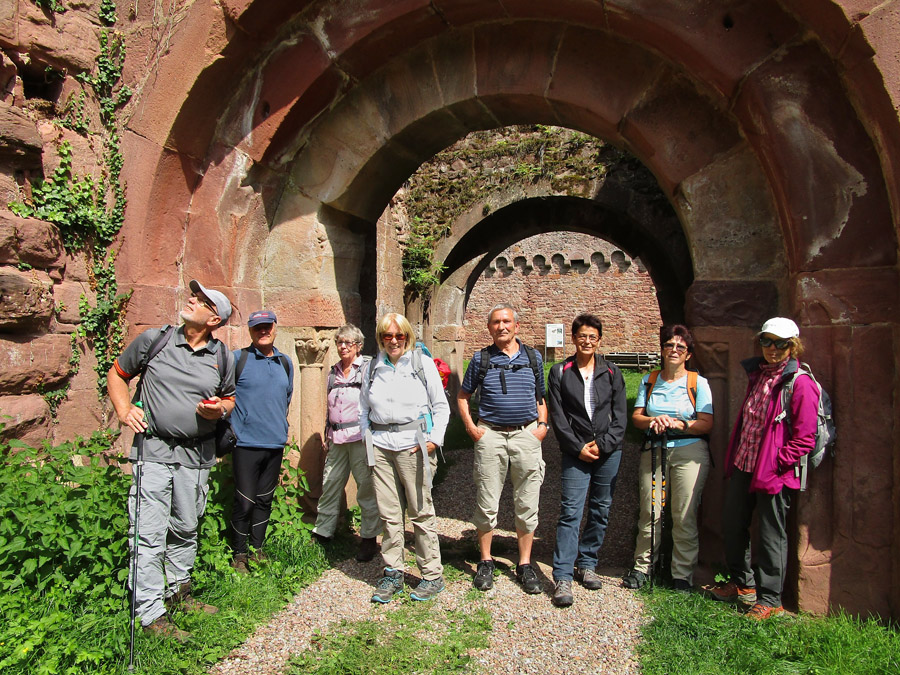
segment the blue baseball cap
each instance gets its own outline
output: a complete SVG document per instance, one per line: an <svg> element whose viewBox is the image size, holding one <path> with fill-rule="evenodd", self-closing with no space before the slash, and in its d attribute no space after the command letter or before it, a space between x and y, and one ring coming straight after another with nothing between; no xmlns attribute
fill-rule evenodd
<svg viewBox="0 0 900 675"><path fill-rule="evenodd" d="M259 310L250 314L248 321L248 327L253 327L260 324L271 323L277 323L277 318L274 312L270 310Z"/></svg>

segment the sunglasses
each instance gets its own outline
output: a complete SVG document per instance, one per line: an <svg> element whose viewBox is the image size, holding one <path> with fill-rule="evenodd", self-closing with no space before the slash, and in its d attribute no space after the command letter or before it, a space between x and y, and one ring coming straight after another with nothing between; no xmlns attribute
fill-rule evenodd
<svg viewBox="0 0 900 675"><path fill-rule="evenodd" d="M662 345L664 350L672 351L678 353L682 353L687 352L688 348L686 345L668 342Z"/></svg>
<svg viewBox="0 0 900 675"><path fill-rule="evenodd" d="M778 350L783 350L788 348L791 344L790 339L773 339L761 336L759 339L759 344L763 347L770 347L774 345Z"/></svg>
<svg viewBox="0 0 900 675"><path fill-rule="evenodd" d="M390 342L395 340L399 343L406 342L407 336L403 333L386 333L382 335L382 342Z"/></svg>
<svg viewBox="0 0 900 675"><path fill-rule="evenodd" d="M197 300L199 304L200 304L209 309L212 313L217 315L218 311L215 307L211 305L209 300L205 299L196 293L192 293L191 297Z"/></svg>

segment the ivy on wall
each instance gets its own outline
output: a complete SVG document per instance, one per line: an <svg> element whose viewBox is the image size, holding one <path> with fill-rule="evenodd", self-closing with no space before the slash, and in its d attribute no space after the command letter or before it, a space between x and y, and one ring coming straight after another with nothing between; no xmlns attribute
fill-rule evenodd
<svg viewBox="0 0 900 675"><path fill-rule="evenodd" d="M130 294L119 294L115 277L113 240L123 224L126 205L125 187L121 180L122 160L117 113L133 94L121 81L125 55L124 38L111 28L116 22L115 0L102 0L98 14L104 25L99 36L100 50L93 73L81 73L76 76L83 88L78 95L70 98L56 122L84 136L89 136L89 119L85 110L86 90L92 92L98 104L103 146L103 173L99 181L87 176L79 178L73 174L71 145L65 141L58 147L59 165L50 177L32 184L31 199L10 203L9 208L18 215L53 222L59 229L67 253L82 252L88 257L91 284L96 296L95 305L82 295L79 304L80 325L73 335L73 356L70 362L72 374L78 370L78 340L85 340L92 344L96 359L97 387L100 399L105 395L107 373L115 357L122 349L124 338L123 312ZM56 390L45 395L53 411L64 397Z"/></svg>

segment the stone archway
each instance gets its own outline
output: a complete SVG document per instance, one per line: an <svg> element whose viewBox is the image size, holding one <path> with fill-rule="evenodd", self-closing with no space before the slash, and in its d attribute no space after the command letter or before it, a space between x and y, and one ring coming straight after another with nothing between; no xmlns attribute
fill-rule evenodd
<svg viewBox="0 0 900 675"><path fill-rule="evenodd" d="M897 49L891 31L899 22L887 7L869 17L834 2L733 2L716 14L699 0L674 7L624 1L555 4L468 2L263 3L259 1L188 8L166 54L153 63L124 140L130 203L119 264L120 282L137 288L129 316L135 326L168 321L186 279L197 275L230 289L242 307L268 304L282 316L284 346L308 357L301 392L322 388L316 364L328 358L327 331L347 319L359 321L397 302L397 239L381 216L393 193L424 159L473 130L529 121L576 128L630 150L652 171L677 212L690 255L694 281L685 291L684 313L704 344L700 356L723 408L734 408L744 387L733 375L761 318L776 311L800 319L816 372L835 395L839 427L855 429L860 418L885 421L841 442L834 470L824 469L799 509L800 607L822 611L832 605L896 616L900 606L900 562L893 563L889 593L872 590L866 579L883 577L884 558L900 561L900 495L894 434L896 389L897 219L900 128L893 105L900 97L900 84L889 69ZM293 422L305 444L321 427L321 406L312 394ZM873 383L867 372L889 373Z"/></svg>

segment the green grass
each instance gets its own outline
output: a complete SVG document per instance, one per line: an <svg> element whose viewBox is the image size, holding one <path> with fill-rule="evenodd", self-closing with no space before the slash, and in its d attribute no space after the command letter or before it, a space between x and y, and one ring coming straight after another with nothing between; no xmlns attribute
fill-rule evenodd
<svg viewBox="0 0 900 675"><path fill-rule="evenodd" d="M344 621L314 638L311 648L293 658L286 672L292 675L384 675L473 672L470 651L487 648L491 624L490 613L482 607L461 611L447 610L432 602L414 602L405 597L395 609L387 609L379 616L356 622Z"/></svg>
<svg viewBox="0 0 900 675"><path fill-rule="evenodd" d="M900 635L874 620L863 621L842 614L833 617L785 616L759 622L744 617L734 607L720 604L696 594L684 596L660 588L640 593L646 603L646 611L654 618L643 630L643 641L638 648L643 675L660 675L677 672L681 675L736 673L769 674L863 675L892 674L900 672Z"/></svg>

